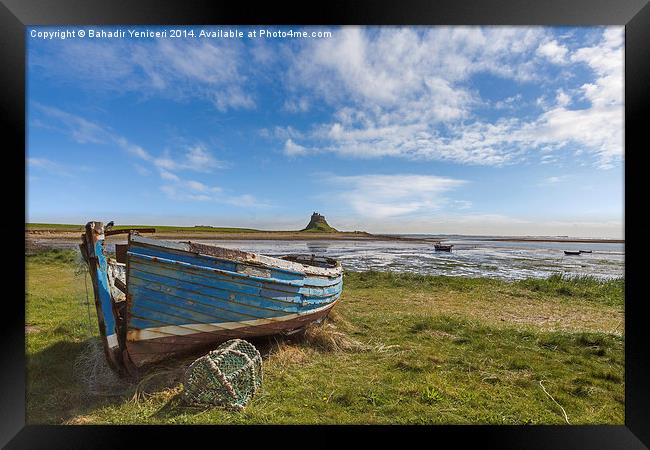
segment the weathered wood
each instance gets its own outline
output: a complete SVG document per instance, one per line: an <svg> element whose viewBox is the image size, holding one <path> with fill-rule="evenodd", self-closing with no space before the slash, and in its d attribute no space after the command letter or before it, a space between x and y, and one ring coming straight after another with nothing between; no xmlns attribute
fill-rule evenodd
<svg viewBox="0 0 650 450"><path fill-rule="evenodd" d="M250 337L292 332L326 316L341 296L343 281L343 270L340 262L330 258L311 255L290 255L278 258L200 243L163 241L139 236L137 231L129 233L128 245L116 244L116 260L126 266L126 281L108 272L106 267L117 263L107 260L104 250L105 233L101 223L89 222L83 251L94 275L94 287L101 334L111 366L116 370L135 374L144 365L184 353L191 353L233 337Z"/></svg>
<svg viewBox="0 0 650 450"><path fill-rule="evenodd" d="M328 258L305 255L283 259L191 242L176 243L130 235L127 268L128 291L126 348L129 360L136 368L175 355L192 352L234 337L244 338L288 332L306 325L325 316L340 297L342 288L342 267L338 261Z"/></svg>
<svg viewBox="0 0 650 450"><path fill-rule="evenodd" d="M128 244L116 244L115 247L116 261L120 263L124 264L127 262L127 258Z"/></svg>
<svg viewBox="0 0 650 450"><path fill-rule="evenodd" d="M120 234L127 234L133 231L135 231L141 233L155 233L155 228L129 228L131 229L127 229L111 230L105 231L105 236L110 236Z"/></svg>
<svg viewBox="0 0 650 450"><path fill-rule="evenodd" d="M114 285L121 291L126 294L127 294L127 287L125 283L120 280L121 279L116 278L114 281Z"/></svg>
<svg viewBox="0 0 650 450"><path fill-rule="evenodd" d="M112 369L119 373L124 372L121 356L121 351L117 342L117 329L116 318L108 278L106 257L104 253L104 228L102 222L90 222L86 224L82 243L80 247L82 254L88 265L93 287L95 303L97 313L100 335L107 360Z"/></svg>

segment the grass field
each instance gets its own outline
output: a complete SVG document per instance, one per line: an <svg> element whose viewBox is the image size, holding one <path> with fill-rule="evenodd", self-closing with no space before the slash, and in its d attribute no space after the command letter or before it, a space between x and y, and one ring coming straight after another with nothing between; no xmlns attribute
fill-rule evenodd
<svg viewBox="0 0 650 450"><path fill-rule="evenodd" d="M138 228L154 228L159 232L200 232L211 231L221 233L247 233L262 232L259 230L246 228L224 227L198 226L189 227L173 226L149 225L118 225L112 228L116 230ZM26 223L26 231L48 231L71 232L84 232L84 225L66 224L29 223L28 223Z"/></svg>
<svg viewBox="0 0 650 450"><path fill-rule="evenodd" d="M186 424L211 423L335 423L566 424L563 408L570 424L624 424L623 280L600 282L590 278L568 279L558 276L545 280L526 280L521 282L369 272L345 274L343 296L325 325L301 340L268 339L255 342L264 357L264 381L261 389L243 412L185 406L181 399L180 375L191 359L167 364L135 382L123 381L111 390L114 395L90 395L72 370L74 362L98 332L93 304L89 313L85 301L84 275L75 275L75 253L68 251L51 251L27 257L26 329L28 364L27 423L113 424L146 423Z"/></svg>

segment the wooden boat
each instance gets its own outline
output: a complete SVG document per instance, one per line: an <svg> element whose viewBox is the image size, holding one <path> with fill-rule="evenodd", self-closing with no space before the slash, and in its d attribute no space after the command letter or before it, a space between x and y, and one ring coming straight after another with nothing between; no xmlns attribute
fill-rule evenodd
<svg viewBox="0 0 650 450"><path fill-rule="evenodd" d="M581 251L569 251L565 250L564 253L566 255L580 255L581 253Z"/></svg>
<svg viewBox="0 0 650 450"><path fill-rule="evenodd" d="M434 244L434 247L436 251L440 251L451 252L453 247L453 245L449 244Z"/></svg>
<svg viewBox="0 0 650 450"><path fill-rule="evenodd" d="M137 231L128 231L128 244L116 247L116 259L109 257L105 252L104 243L106 234L102 222L89 222L82 237L81 252L89 266L93 286L100 333L107 358L112 368L120 373L137 373L140 367L178 355L193 353L232 338L244 338L294 332L313 322L322 320L336 303L342 291L342 268L338 260L310 255L289 255L277 258L204 244L189 242L178 243L142 237Z"/></svg>
<svg viewBox="0 0 650 450"><path fill-rule="evenodd" d="M592 253L592 250L580 250L580 253Z"/></svg>

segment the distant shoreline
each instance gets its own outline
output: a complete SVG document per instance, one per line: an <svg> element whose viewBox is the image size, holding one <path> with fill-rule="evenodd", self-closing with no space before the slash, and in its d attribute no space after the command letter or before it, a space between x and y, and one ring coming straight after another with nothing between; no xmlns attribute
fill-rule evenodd
<svg viewBox="0 0 650 450"><path fill-rule="evenodd" d="M235 240L282 240L297 241L330 240L371 241L401 241L423 243L437 243L438 239L411 238L398 236L378 235L362 232L328 232L324 233L312 232L254 231L240 232L196 231L163 231L141 235L162 239L176 240L183 239ZM39 239L51 241L62 240L60 241L80 240L81 231L68 231L39 229L37 230L26 230L25 234L28 241ZM127 234L109 236L106 241L126 241Z"/></svg>
<svg viewBox="0 0 650 450"><path fill-rule="evenodd" d="M217 229L213 231L202 227L196 231L189 228L163 227L149 226L160 230L153 233L144 235L164 239L200 239L223 240L286 240L297 241L330 240L373 241L397 241L435 244L439 242L458 240L453 237L435 236L428 238L381 234L373 234L365 232L316 232L294 231L268 231L232 228L227 231ZM589 238L522 237L493 237L467 236L472 240L503 242L545 242L568 243L612 243L625 244L625 239ZM53 226L49 228L42 225L35 228L28 224L25 232L26 240L42 239L47 240L80 240L81 230ZM126 234L107 237L109 241L122 241L126 239Z"/></svg>
<svg viewBox="0 0 650 450"><path fill-rule="evenodd" d="M583 243L625 243L625 240L617 239L603 239L595 238L597 239L583 238L535 238L520 237L516 238L482 238L476 240L491 241L497 241L520 242L550 242Z"/></svg>

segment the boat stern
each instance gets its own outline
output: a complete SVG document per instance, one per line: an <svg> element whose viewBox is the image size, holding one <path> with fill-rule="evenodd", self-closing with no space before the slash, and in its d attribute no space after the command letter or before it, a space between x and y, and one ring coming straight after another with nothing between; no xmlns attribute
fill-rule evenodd
<svg viewBox="0 0 650 450"><path fill-rule="evenodd" d="M118 337L118 320L119 316L113 293L115 281L110 279L108 261L104 251L105 236L103 222L92 221L86 224L80 247L81 253L88 266L92 282L100 336L107 360L112 369L119 373L124 373L124 364L122 358L122 351Z"/></svg>

